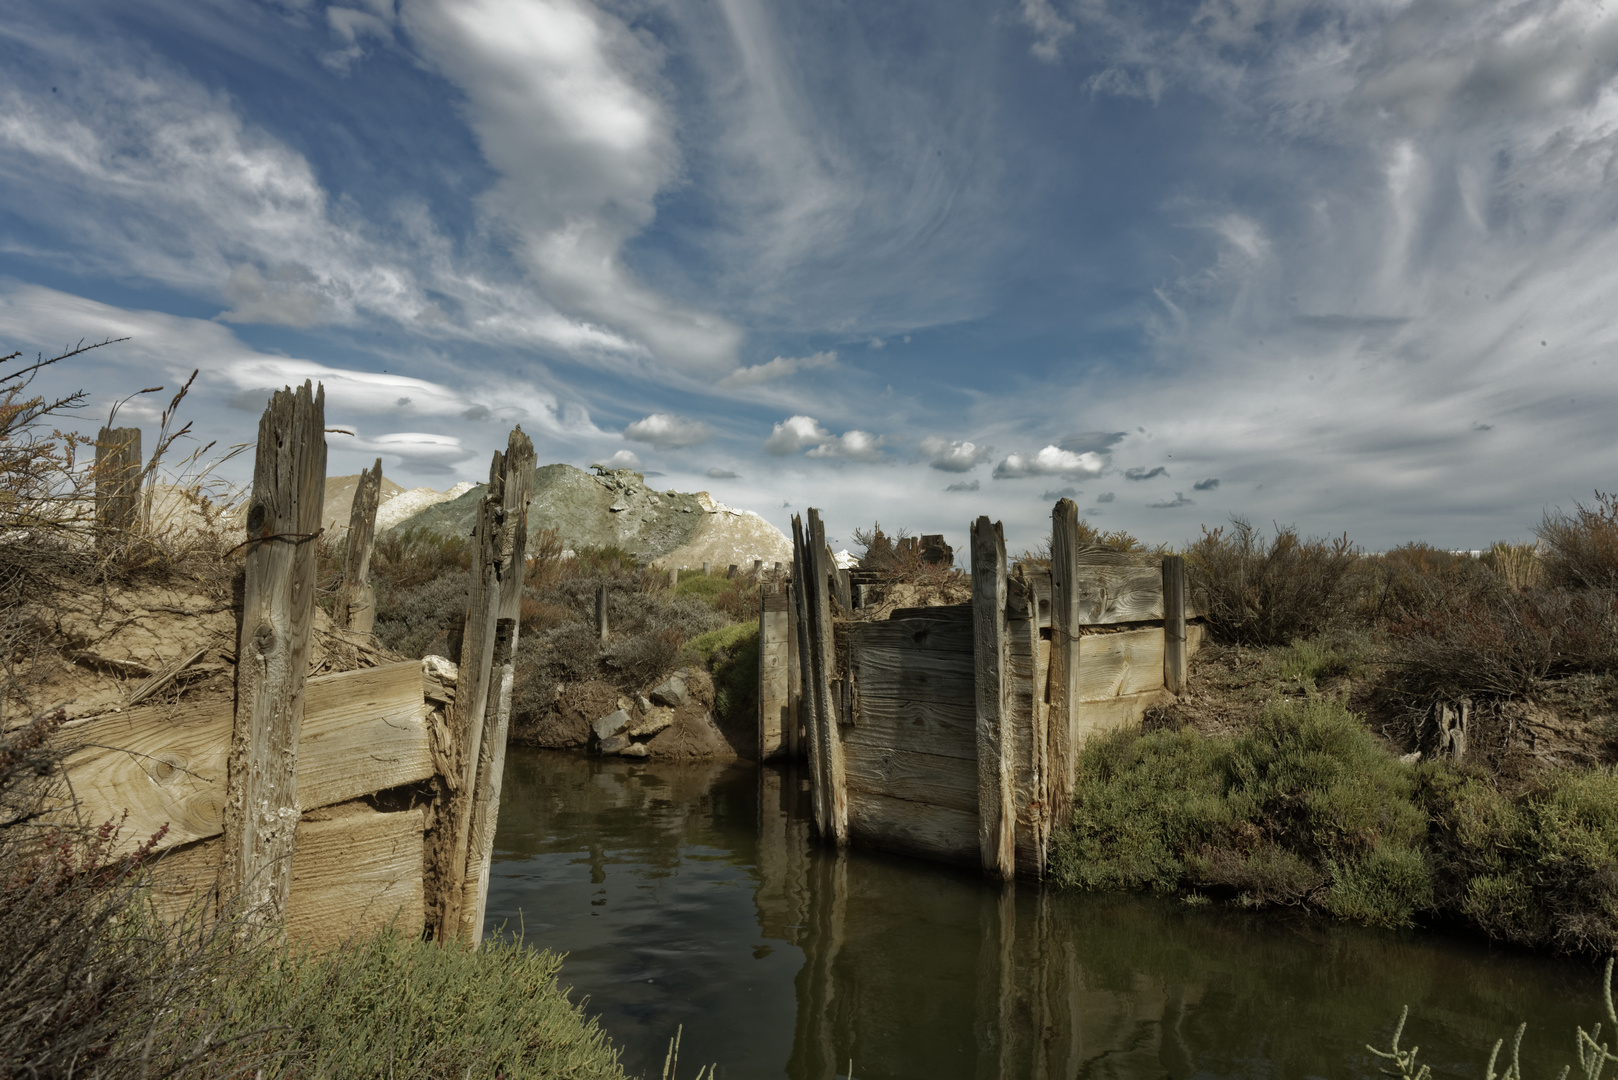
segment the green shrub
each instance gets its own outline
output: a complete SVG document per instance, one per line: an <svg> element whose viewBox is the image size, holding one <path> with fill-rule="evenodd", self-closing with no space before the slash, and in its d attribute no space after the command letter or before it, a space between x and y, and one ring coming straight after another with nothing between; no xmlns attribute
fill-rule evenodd
<svg viewBox="0 0 1618 1080"><path fill-rule="evenodd" d="M1282 681L1297 681L1315 686L1336 678L1357 676L1363 673L1375 657L1375 649L1371 640L1363 634L1337 633L1309 639L1297 639L1279 652L1279 673Z"/></svg>
<svg viewBox="0 0 1618 1080"><path fill-rule="evenodd" d="M1381 748L1350 712L1334 702L1316 699L1271 706L1252 729L1238 736L1209 738L1189 730L1141 735L1128 730L1090 741L1081 754L1071 828L1058 834L1052 871L1059 882L1086 888L1204 889L1231 895L1247 904L1305 904L1369 925L1408 926L1431 899L1432 880L1421 849L1427 817L1414 800L1411 772Z"/></svg>

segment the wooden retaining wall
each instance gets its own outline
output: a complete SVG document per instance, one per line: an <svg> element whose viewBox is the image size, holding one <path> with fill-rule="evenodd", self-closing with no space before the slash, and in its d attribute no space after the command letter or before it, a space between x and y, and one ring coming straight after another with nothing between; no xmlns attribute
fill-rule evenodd
<svg viewBox="0 0 1618 1080"><path fill-rule="evenodd" d="M825 672L827 706L799 694L817 825L821 837L981 868L995 877L1043 876L1053 826L1070 812L1078 751L1092 735L1139 723L1147 707L1184 688L1187 659L1202 641L1199 614L1187 600L1180 558L1079 546L1076 508L1065 498L1053 510L1053 558L1050 568L1007 565L999 526L982 517L972 525L973 602L959 605L895 610L886 621L834 620L828 595L835 588L825 559L812 540L822 532L817 510L808 511L808 527L793 519L801 553L791 592L794 619L782 619L779 596L761 600L761 658L784 651L784 626L795 627L802 677ZM789 755L777 717L789 711L795 695L773 661L761 664L761 700L773 702L759 735L767 756ZM833 807L846 806L846 831L839 832Z"/></svg>

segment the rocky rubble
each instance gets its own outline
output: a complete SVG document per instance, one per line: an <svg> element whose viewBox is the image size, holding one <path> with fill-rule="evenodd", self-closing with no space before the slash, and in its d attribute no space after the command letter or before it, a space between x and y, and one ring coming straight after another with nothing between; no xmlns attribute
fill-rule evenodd
<svg viewBox="0 0 1618 1080"><path fill-rule="evenodd" d="M637 695L636 701L621 700L618 708L601 716L590 725L590 746L600 756L638 757L659 760L728 760L738 756L712 717L713 687L709 675L697 669L683 667L645 695Z"/></svg>

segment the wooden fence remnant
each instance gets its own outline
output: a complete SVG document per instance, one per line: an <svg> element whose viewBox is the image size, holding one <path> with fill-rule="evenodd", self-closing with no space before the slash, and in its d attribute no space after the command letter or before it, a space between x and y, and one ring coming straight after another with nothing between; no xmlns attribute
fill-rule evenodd
<svg viewBox="0 0 1618 1080"><path fill-rule="evenodd" d="M519 628L528 531L528 514L535 474L536 457L531 441L518 425L510 435L505 456L498 577L499 587L495 646L491 670L492 689L487 701L473 801L467 868L463 887L461 939L472 946L480 943L485 919L488 886L510 722L515 670L514 658L520 635Z"/></svg>
<svg viewBox="0 0 1618 1080"><path fill-rule="evenodd" d="M104 550L135 530L139 519L139 483L142 466L141 432L138 427L113 428L102 427L97 436L94 468L95 482L95 511L98 545Z"/></svg>
<svg viewBox="0 0 1618 1080"><path fill-rule="evenodd" d="M793 620L790 595L780 592L761 592L759 599L759 720L758 741L760 760L769 760L790 753L790 733L796 722L796 712L791 692L791 668L797 659L790 652L792 641L791 625Z"/></svg>
<svg viewBox="0 0 1618 1080"><path fill-rule="evenodd" d="M343 580L333 608L333 621L338 626L362 634L371 634L375 616L375 596L369 580L369 573L382 480L382 460L377 458L372 469L362 471L353 499L346 543Z"/></svg>
<svg viewBox="0 0 1618 1080"><path fill-rule="evenodd" d="M800 662L811 771L817 796L814 801L817 831L822 838L840 846L846 844L848 836L848 807L838 715L839 702L832 697L833 630L824 527L815 508L809 509L807 526L794 515L795 565L802 568L793 590L799 633Z"/></svg>
<svg viewBox="0 0 1618 1080"><path fill-rule="evenodd" d="M607 586L604 580L597 585L595 601L595 611L598 640L604 644L608 642L610 635L608 613L608 599Z"/></svg>
<svg viewBox="0 0 1618 1080"><path fill-rule="evenodd" d="M1078 553L1080 545L1077 508L1072 499L1062 498L1053 507L1051 554L1051 644L1048 677L1049 686L1047 803L1052 821L1065 823L1070 815L1073 777L1077 747L1077 712L1079 661L1080 591Z"/></svg>
<svg viewBox="0 0 1618 1080"><path fill-rule="evenodd" d="M1006 881L1014 877L1016 816L1013 795L1012 756L1013 740L1009 731L1007 589L1004 540L1001 526L982 515L971 527L971 554L978 797L978 831L981 865L986 873Z"/></svg>
<svg viewBox="0 0 1618 1080"><path fill-rule="evenodd" d="M323 386L312 392L308 380L299 389L276 391L261 418L252 495L246 517L246 563L241 628L237 651L235 716L229 751L223 821L225 840L223 879L229 894L239 898L244 915L261 924L279 923L285 915L298 810L296 764L305 704L305 685L314 608L316 540L320 532L326 470Z"/></svg>
<svg viewBox="0 0 1618 1080"><path fill-rule="evenodd" d="M1170 555L1163 558L1161 571L1164 608L1164 664L1163 685L1168 692L1178 697L1186 692L1188 672L1186 629L1186 570L1184 556Z"/></svg>

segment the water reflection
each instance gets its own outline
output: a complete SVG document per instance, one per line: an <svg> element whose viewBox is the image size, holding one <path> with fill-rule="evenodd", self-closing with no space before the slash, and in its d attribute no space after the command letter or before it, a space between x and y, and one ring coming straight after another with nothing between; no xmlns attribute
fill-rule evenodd
<svg viewBox="0 0 1618 1080"><path fill-rule="evenodd" d="M1493 1040L1528 1019L1524 1068L1547 1073L1571 1059L1571 1024L1595 1020L1594 967L1504 953L1428 936L1378 933L1184 906L1151 898L1072 896L1028 887L1000 889L948 868L867 853L835 854L810 843L805 782L792 771L743 767L677 768L514 750L508 761L489 908L491 924L522 925L529 941L570 953L564 974L623 1047L630 1069L656 1075L668 1037L683 1024L685 1073L714 1060L725 1077L781 1076L821 1080L853 1072L860 1078L1375 1076L1378 1068L1362 1044L1386 1037L1402 1003L1413 1006L1409 1035L1440 1075L1479 1076Z"/></svg>

